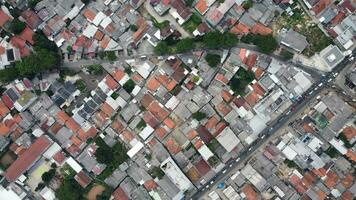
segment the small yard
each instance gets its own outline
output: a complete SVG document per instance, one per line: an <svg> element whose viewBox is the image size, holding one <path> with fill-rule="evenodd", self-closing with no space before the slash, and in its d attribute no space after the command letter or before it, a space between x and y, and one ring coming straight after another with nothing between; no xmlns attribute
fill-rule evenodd
<svg viewBox="0 0 356 200"><path fill-rule="evenodd" d="M289 16L286 12L282 13L280 17L274 22L273 27L273 33L277 33L283 28L287 30L291 28L295 31L303 35L307 38L308 43L310 44L302 53L308 57L312 56L316 53L319 52L333 42L329 37L324 34L316 24L312 22L312 20L298 3L295 3L291 6L293 10L293 15Z"/></svg>
<svg viewBox="0 0 356 200"><path fill-rule="evenodd" d="M7 169L16 159L16 155L13 153L11 152L13 151L9 151L5 153L4 153L1 158L0 161L0 165L3 170Z"/></svg>
<svg viewBox="0 0 356 200"><path fill-rule="evenodd" d="M183 26L184 29L192 33L202 22L201 18L197 15L198 14L193 13L189 20L184 23Z"/></svg>
<svg viewBox="0 0 356 200"><path fill-rule="evenodd" d="M254 80L254 74L252 71L244 69L245 68L240 67L233 78L231 79L229 84L232 91L233 90L237 96L238 95L244 96L245 94L245 92L246 86Z"/></svg>

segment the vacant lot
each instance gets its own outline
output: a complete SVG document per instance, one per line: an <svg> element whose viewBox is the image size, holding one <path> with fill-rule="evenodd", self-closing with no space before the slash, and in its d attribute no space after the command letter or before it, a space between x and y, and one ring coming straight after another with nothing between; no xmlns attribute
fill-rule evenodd
<svg viewBox="0 0 356 200"><path fill-rule="evenodd" d="M7 152L1 157L0 164L3 169L4 170L8 168L16 159L16 155L14 154L10 151Z"/></svg>
<svg viewBox="0 0 356 200"><path fill-rule="evenodd" d="M320 51L332 43L332 40L322 32L316 24L312 20L304 11L302 7L297 3L295 3L291 6L293 10L293 15L290 16L285 12L274 22L273 27L274 33L278 33L283 28L287 30L291 28L295 31L303 35L307 38L309 45L303 52L303 54L309 57Z"/></svg>
<svg viewBox="0 0 356 200"><path fill-rule="evenodd" d="M87 196L88 200L96 200L97 195L103 194L101 193L105 191L105 187L101 185L97 185L95 186L89 191Z"/></svg>

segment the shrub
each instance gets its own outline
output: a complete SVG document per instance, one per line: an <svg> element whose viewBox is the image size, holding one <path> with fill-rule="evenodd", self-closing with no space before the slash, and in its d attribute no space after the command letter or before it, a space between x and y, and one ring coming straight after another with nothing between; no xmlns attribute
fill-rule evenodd
<svg viewBox="0 0 356 200"><path fill-rule="evenodd" d="M214 68L220 63L221 57L221 56L216 54L212 54L208 53L205 57L205 59L207 62L209 66Z"/></svg>
<svg viewBox="0 0 356 200"><path fill-rule="evenodd" d="M130 79L123 85L123 89L124 88L126 92L131 93L135 87L135 84L133 80L131 79Z"/></svg>

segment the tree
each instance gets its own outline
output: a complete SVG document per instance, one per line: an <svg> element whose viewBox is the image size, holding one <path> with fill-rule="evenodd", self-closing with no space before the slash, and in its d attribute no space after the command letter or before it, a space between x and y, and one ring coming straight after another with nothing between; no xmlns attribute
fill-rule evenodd
<svg viewBox="0 0 356 200"><path fill-rule="evenodd" d="M45 49L49 51L56 52L60 51L59 50L56 44L52 41L48 40L48 38L41 32L39 33L35 33L33 37L34 43L35 41L35 45L34 47L36 51L39 49Z"/></svg>
<svg viewBox="0 0 356 200"><path fill-rule="evenodd" d="M205 117L206 119L206 114L202 112L198 111L192 114L192 118L198 120L196 121L200 121L203 120Z"/></svg>
<svg viewBox="0 0 356 200"><path fill-rule="evenodd" d="M52 168L53 169L51 169L48 171L42 174L42 177L41 175L42 181L46 184L48 184L53 178L55 176L56 170Z"/></svg>
<svg viewBox="0 0 356 200"><path fill-rule="evenodd" d="M255 45L259 48L261 52L266 53L271 53L275 51L278 47L278 45L277 41L273 36L272 34L266 35L253 34L249 34L247 35L242 37L241 40L242 41L246 43L251 43Z"/></svg>
<svg viewBox="0 0 356 200"><path fill-rule="evenodd" d="M209 66L214 68L220 63L221 57L221 56L216 54L212 54L208 53L205 57L205 59L207 62Z"/></svg>
<svg viewBox="0 0 356 200"><path fill-rule="evenodd" d="M284 60L288 60L292 59L294 54L284 49L280 52L282 53L280 54Z"/></svg>
<svg viewBox="0 0 356 200"><path fill-rule="evenodd" d="M194 40L190 38L185 38L181 40L177 43L176 48L177 53L181 53L191 50L195 47L194 42Z"/></svg>
<svg viewBox="0 0 356 200"><path fill-rule="evenodd" d="M231 47L235 46L238 43L238 39L234 34L230 33L225 33L223 34L217 31L212 31L214 32L209 32L204 35L202 40L205 47L206 47L210 49L216 49L220 48Z"/></svg>
<svg viewBox="0 0 356 200"><path fill-rule="evenodd" d="M12 33L16 34L20 34L26 27L25 23L21 21L17 18L15 18L12 22L11 20L10 26L9 28Z"/></svg>
<svg viewBox="0 0 356 200"><path fill-rule="evenodd" d="M155 178L162 179L165 174L159 167L156 166L152 168L153 169L149 171L151 172L149 172L151 176Z"/></svg>
<svg viewBox="0 0 356 200"><path fill-rule="evenodd" d="M93 75L101 75L105 72L104 71L101 65L97 64L92 64L94 65L89 65L87 68L89 73Z"/></svg>
<svg viewBox="0 0 356 200"><path fill-rule="evenodd" d="M19 73L15 67L9 67L11 68L7 68L0 70L0 82L2 83L6 83L11 81L15 79L20 77L19 74Z"/></svg>
<svg viewBox="0 0 356 200"><path fill-rule="evenodd" d="M131 93L135 87L135 84L133 80L131 79L130 79L123 85L123 89L124 88L126 92Z"/></svg>
<svg viewBox="0 0 356 200"><path fill-rule="evenodd" d="M109 61L114 61L118 58L117 57L114 51L108 51L110 52L106 52L106 56Z"/></svg>
<svg viewBox="0 0 356 200"><path fill-rule="evenodd" d="M28 6L29 8L33 8L37 5L36 4L40 2L42 0L28 0Z"/></svg>
<svg viewBox="0 0 356 200"><path fill-rule="evenodd" d="M134 32L135 32L139 29L138 28L135 24L131 24L129 27L130 30Z"/></svg>
<svg viewBox="0 0 356 200"><path fill-rule="evenodd" d="M238 71L236 72L235 76L231 79L229 84L231 89L237 94L242 95L244 95L245 89L248 84L254 80L254 74L253 72L249 70L245 70L244 68L240 67Z"/></svg>
<svg viewBox="0 0 356 200"><path fill-rule="evenodd" d="M154 52L159 55L168 54L170 52L170 48L169 47L165 41L160 41L154 49Z"/></svg>
<svg viewBox="0 0 356 200"><path fill-rule="evenodd" d="M252 0L248 0L243 3L243 7L246 11L247 10L253 6L253 4Z"/></svg>
<svg viewBox="0 0 356 200"><path fill-rule="evenodd" d="M81 200L85 199L83 196L83 190L79 184L77 183L73 177L72 177L68 179L64 179L64 181L57 190L56 189L55 196L60 200Z"/></svg>

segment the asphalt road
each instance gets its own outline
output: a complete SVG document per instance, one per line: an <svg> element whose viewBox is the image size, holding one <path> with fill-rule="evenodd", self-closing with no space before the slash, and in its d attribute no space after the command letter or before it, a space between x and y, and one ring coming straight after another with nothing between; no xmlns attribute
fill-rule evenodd
<svg viewBox="0 0 356 200"><path fill-rule="evenodd" d="M297 113L306 105L315 97L326 87L330 87L333 82L341 70L349 65L355 64L347 58L346 58L330 72L321 76L304 94L301 98L292 104L288 110L275 120L265 129L259 134L260 137L249 146L244 149L247 149L241 152L236 160L231 160L227 162L225 167L212 179L201 187L198 192L193 195L190 199L200 199L204 196L206 192L210 191L209 188L214 187L229 176L230 172L234 170L238 165L242 163L256 151L262 145L282 127ZM355 52L353 52L353 56L355 56Z"/></svg>

